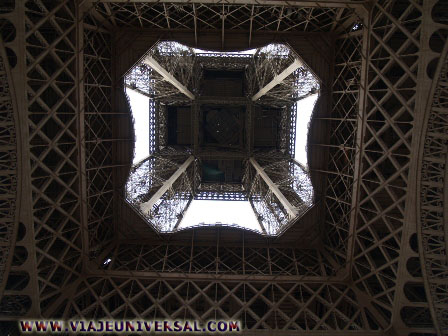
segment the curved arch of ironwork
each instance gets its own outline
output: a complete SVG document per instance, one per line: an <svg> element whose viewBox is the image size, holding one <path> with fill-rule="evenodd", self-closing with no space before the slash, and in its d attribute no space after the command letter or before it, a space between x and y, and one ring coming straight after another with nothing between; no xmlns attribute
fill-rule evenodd
<svg viewBox="0 0 448 336"><path fill-rule="evenodd" d="M15 101L15 95L11 77L11 71L4 43L0 35L0 144L0 169L2 173L0 176L0 191L1 195L0 208L0 297L3 297L14 254L15 245L19 221L18 213L16 211L20 201L18 173L16 129L17 107Z"/></svg>
<svg viewBox="0 0 448 336"><path fill-rule="evenodd" d="M421 266L424 277L425 286L433 320L436 328L440 335L448 333L448 312L447 308L448 294L448 153L448 40L441 54L434 76L433 86L429 98L426 113L426 122L424 127L423 142L421 157L419 193L417 193L419 206L418 211L418 224Z"/></svg>

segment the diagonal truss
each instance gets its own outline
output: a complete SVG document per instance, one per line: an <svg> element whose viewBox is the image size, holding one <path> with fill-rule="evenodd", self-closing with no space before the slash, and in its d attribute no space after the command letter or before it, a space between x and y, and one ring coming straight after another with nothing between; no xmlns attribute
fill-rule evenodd
<svg viewBox="0 0 448 336"><path fill-rule="evenodd" d="M156 202L158 202L163 195L171 188L172 188L174 183L184 174L190 165L194 160L194 156L189 156L187 160L183 163L180 166L166 181L164 181L162 186L153 194L149 200L142 203L140 205L141 210L145 213L149 213Z"/></svg>
<svg viewBox="0 0 448 336"><path fill-rule="evenodd" d="M302 66L303 64L300 60L296 59L295 59L293 63L291 64L285 69L280 73L274 77L271 81L262 88L252 97L252 101L256 101L268 92L278 85L287 77L291 74L298 68Z"/></svg>
<svg viewBox="0 0 448 336"><path fill-rule="evenodd" d="M268 186L271 192L277 197L280 202L285 208L290 218L290 219L295 218L297 214L297 210L288 200L282 193L278 187L277 186L264 171L254 158L250 158L250 162L257 172Z"/></svg>
<svg viewBox="0 0 448 336"><path fill-rule="evenodd" d="M164 79L173 85L182 93L186 95L189 99L194 100L195 98L193 94L182 84L172 75L159 64L155 59L150 56L146 56L143 61L143 63L149 66L154 70L158 72Z"/></svg>
<svg viewBox="0 0 448 336"><path fill-rule="evenodd" d="M437 36L444 44L443 50L437 49L432 51L436 53L440 52L437 66L434 70L433 81L429 96L433 98L427 102L425 114L426 128L423 144L422 160L420 168L420 186L417 186L417 195L420 196L417 202L420 206L418 213L421 217L417 219L417 232L419 232L419 247L421 264L427 298L436 330L440 334L446 333L448 329L447 302L447 293L446 276L448 269L446 254L448 243L447 227L446 223L448 214L447 201L448 201L447 172L448 157L446 153L446 138L448 107L446 103L447 91L448 48L447 35Z"/></svg>
<svg viewBox="0 0 448 336"><path fill-rule="evenodd" d="M185 153L173 153L166 149L163 153L154 154L143 160L133 167L126 185L126 200L136 208L136 210L142 214L156 230L171 231L175 229L179 224L183 214L188 207L193 197L193 179L194 157Z"/></svg>
<svg viewBox="0 0 448 336"><path fill-rule="evenodd" d="M8 286L5 280L11 274L15 272L12 262L17 236L17 226L16 201L18 189L17 182L17 163L16 152L17 152L15 120L14 110L18 109L14 98L9 62L5 48L2 47L0 51L0 79L2 90L0 97L0 135L0 163L2 172L0 176L1 186L0 209L2 220L0 228L0 296L9 298L12 301L16 300L7 292L11 289L11 285ZM0 38L0 44L3 44L3 39Z"/></svg>

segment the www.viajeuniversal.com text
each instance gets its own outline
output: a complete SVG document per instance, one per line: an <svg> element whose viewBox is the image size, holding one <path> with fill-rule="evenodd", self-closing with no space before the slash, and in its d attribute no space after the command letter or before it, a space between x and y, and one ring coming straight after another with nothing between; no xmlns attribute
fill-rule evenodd
<svg viewBox="0 0 448 336"><path fill-rule="evenodd" d="M241 332L240 321L211 320L204 323L198 321L182 320L100 320L92 321L78 320L66 321L44 320L36 320L34 321L19 321L19 329L24 333L30 332L55 333L64 332L77 333L114 332L159 333L175 332L184 333L199 333L203 332L210 333L235 332Z"/></svg>

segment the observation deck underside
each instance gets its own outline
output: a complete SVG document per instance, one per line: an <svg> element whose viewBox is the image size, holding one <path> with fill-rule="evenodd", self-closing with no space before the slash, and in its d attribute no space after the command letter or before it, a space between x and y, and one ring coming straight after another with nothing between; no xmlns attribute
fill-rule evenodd
<svg viewBox="0 0 448 336"><path fill-rule="evenodd" d="M253 50L251 54L210 52L201 53L175 42L160 42L154 46L128 74L125 79L126 89L135 91L149 99L149 156L133 166L126 187L126 200L147 220L149 227L158 232L168 232L177 231L193 199L204 200L249 201L258 219L260 233L267 235L276 235L285 230L288 224L295 222L315 204L312 185L307 168L293 159L294 153L296 122L303 122L296 108L296 102L318 92L320 83L291 49L284 45L274 44ZM314 221L315 233L309 232L308 239L312 242L318 231L318 222ZM136 138L148 136L139 134Z"/></svg>

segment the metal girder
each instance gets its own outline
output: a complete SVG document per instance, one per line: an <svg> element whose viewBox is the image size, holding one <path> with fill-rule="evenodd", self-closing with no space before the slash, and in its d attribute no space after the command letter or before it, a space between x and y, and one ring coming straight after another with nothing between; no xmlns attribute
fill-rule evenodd
<svg viewBox="0 0 448 336"><path fill-rule="evenodd" d="M0 187L3 191L0 200L7 206L3 206L1 210L2 221L0 225L0 231L4 232L2 241L0 241L0 297L2 297L8 279L8 275L10 271L17 234L17 220L15 202L17 191L17 169L11 169L16 166L15 153L17 131L14 129L14 108L17 109L16 97L11 84L12 80L4 47L0 47L0 85L2 88L0 95L0 101L5 104L0 109L1 112L4 116L0 123L0 131L3 136L0 139L3 145L0 148L0 156L14 159L9 162L10 167L1 166L0 175L3 183L0 183ZM3 45L3 40L0 36L0 45Z"/></svg>
<svg viewBox="0 0 448 336"><path fill-rule="evenodd" d="M259 1L255 0L235 0L231 1L209 0L202 0L198 3L211 4L218 4L247 5L260 5L260 4L268 6L272 5L279 6L281 5L286 6L300 6L333 7L347 7L347 5L355 7L360 7L364 5L367 1L334 0L315 1L313 0L292 1L272 0ZM177 0L173 1L165 0L157 1L159 0L131 0L133 1L125 0L88 0L88 2L99 2L106 3L110 2L121 3L126 3L130 2L137 3L141 3L145 2L150 3L190 3L189 1L183 0Z"/></svg>
<svg viewBox="0 0 448 336"><path fill-rule="evenodd" d="M149 212L153 206L173 184L186 170L189 166L194 160L194 156L189 156L187 160L183 163L169 179L165 181L158 191L153 195L149 201L145 202L140 205L141 210L145 213Z"/></svg>
<svg viewBox="0 0 448 336"><path fill-rule="evenodd" d="M258 173L269 187L274 194L285 208L291 220L293 218L297 215L297 210L287 199L283 194L278 187L270 178L265 172L263 169L257 162L254 158L250 158L251 163Z"/></svg>
<svg viewBox="0 0 448 336"><path fill-rule="evenodd" d="M204 97L198 98L198 102L201 104L213 104L239 106L246 106L248 101L249 100L245 97L219 97L208 96Z"/></svg>
<svg viewBox="0 0 448 336"><path fill-rule="evenodd" d="M163 78L174 86L182 93L186 95L189 99L194 100L195 96L182 84L172 75L166 70L153 58L149 56L146 56L143 61L143 63L149 66L154 70L160 74Z"/></svg>
<svg viewBox="0 0 448 336"><path fill-rule="evenodd" d="M252 101L256 101L272 89L277 85L281 83L284 79L294 72L299 67L303 66L303 64L299 59L295 59L294 62L285 69L279 74L274 77L270 82L261 89L252 97Z"/></svg>
<svg viewBox="0 0 448 336"><path fill-rule="evenodd" d="M166 272L164 278L168 280L207 280L230 281L261 281L266 282L270 281L285 282L293 282L306 281L310 283L319 283L325 281L330 284L341 284L342 282L338 279L329 279L326 277L294 275L271 275L249 274L233 274L199 273L190 273ZM127 278L136 277L144 279L158 279L160 276L160 272L146 271L113 270L107 271L108 276ZM103 270L94 269L90 271L90 275L97 276L105 275Z"/></svg>
<svg viewBox="0 0 448 336"><path fill-rule="evenodd" d="M363 32L365 41L368 41L363 44L363 53L365 56L362 61L362 68L363 70L360 76L360 80L362 84L359 89L359 111L357 115L357 130L355 146L355 153L353 177L354 181L352 189L352 210L350 216L349 236L354 237L354 233L359 211L359 201L361 190L361 174L362 172L361 163L363 159L365 124L365 106L367 99L366 87L368 83L368 75L367 66L369 59L369 46L368 37L371 31L370 21L366 18L364 24L365 28ZM347 258L349 261L346 266L348 271L352 271L352 264L354 240L355 238L350 238L348 243L347 254Z"/></svg>
<svg viewBox="0 0 448 336"><path fill-rule="evenodd" d="M440 53L436 53L432 50L425 50L421 56L422 69L426 69L432 60L439 59L433 78L429 78L424 71L419 71L418 77L419 94L416 99L417 106L426 113L420 115L421 129L421 137L416 137L415 142L419 145L413 144L413 148L421 148L416 153L416 162L420 165L415 170L414 185L410 184L409 190L416 190L412 194L418 197L409 197L410 210L407 214L406 220L412 223L416 222L419 244L419 255L426 296L433 323L438 335L445 335L448 331L448 284L446 275L448 274L448 260L447 256L448 246L448 163L446 136L448 120L448 107L446 103L448 80L446 75L448 71L448 43L445 39L443 48ZM421 32L422 45L432 40L433 22L430 17L434 2L428 1L422 6L427 14L423 20L423 26ZM417 204L418 211L414 210L413 204Z"/></svg>

